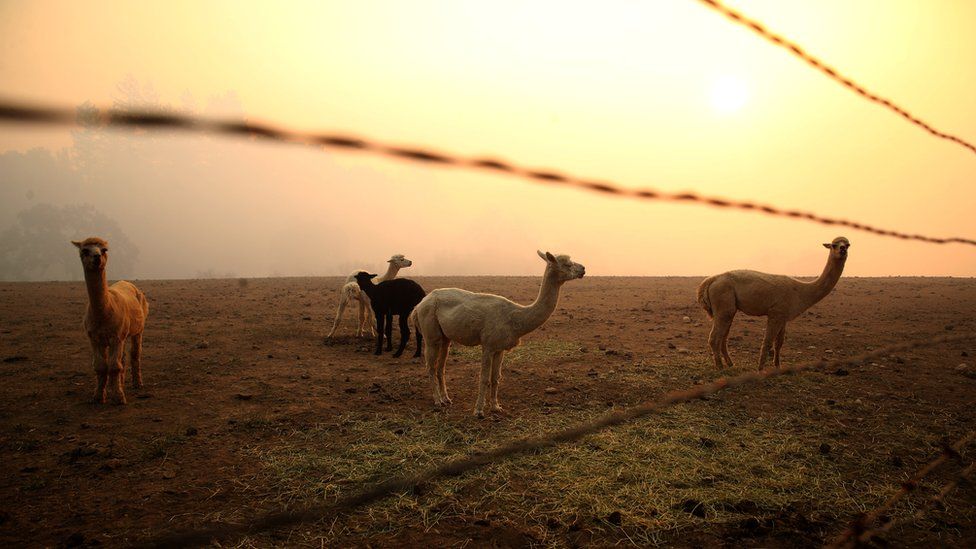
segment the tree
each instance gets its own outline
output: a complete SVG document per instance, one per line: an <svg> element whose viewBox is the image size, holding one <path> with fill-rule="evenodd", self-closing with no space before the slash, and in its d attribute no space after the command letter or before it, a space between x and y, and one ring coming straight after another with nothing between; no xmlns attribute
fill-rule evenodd
<svg viewBox="0 0 976 549"><path fill-rule="evenodd" d="M112 278L126 278L132 276L139 252L115 221L88 204L80 205L56 206L44 203L36 205L17 213L17 222L0 234L0 280L25 280L80 279L83 275L76 251L69 241L97 235L110 241Z"/></svg>

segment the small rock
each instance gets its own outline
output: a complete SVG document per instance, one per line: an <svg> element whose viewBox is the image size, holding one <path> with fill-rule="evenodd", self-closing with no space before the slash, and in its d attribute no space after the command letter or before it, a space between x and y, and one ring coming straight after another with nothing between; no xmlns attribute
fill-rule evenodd
<svg viewBox="0 0 976 549"><path fill-rule="evenodd" d="M682 319L682 321L686 323L690 323L691 322L691 318L688 316L683 316Z"/></svg>
<svg viewBox="0 0 976 549"><path fill-rule="evenodd" d="M544 393L547 394L555 394L559 392L557 388L555 387L548 387L544 389Z"/></svg>
<svg viewBox="0 0 976 549"><path fill-rule="evenodd" d="M253 395L249 394L242 393L238 393L235 395L235 399L247 401L245 400L251 400L253 397Z"/></svg>
<svg viewBox="0 0 976 549"><path fill-rule="evenodd" d="M683 354L690 354L690 350L686 348L682 347L678 347L680 348L677 348L677 352Z"/></svg>
<svg viewBox="0 0 976 549"><path fill-rule="evenodd" d="M668 342L667 345L668 349L675 349L676 347L672 342Z"/></svg>

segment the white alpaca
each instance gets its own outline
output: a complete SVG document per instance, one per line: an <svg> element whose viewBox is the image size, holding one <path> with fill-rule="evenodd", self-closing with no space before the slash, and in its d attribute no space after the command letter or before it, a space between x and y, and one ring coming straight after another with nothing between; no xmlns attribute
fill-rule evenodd
<svg viewBox="0 0 976 549"><path fill-rule="evenodd" d="M780 368L780 351L785 339L785 329L787 322L797 317L829 294L835 286L842 274L848 254L849 240L844 237L837 237L830 243L822 244L830 250L826 265L821 275L811 282L804 282L787 276L769 274L748 270L731 271L707 278L700 285L697 292L698 302L712 319L712 327L709 337L709 343L716 368L722 369L721 356L731 368L733 363L728 352L727 340L731 323L738 310L752 316L768 316L767 325L758 363L760 371L764 367L771 347L774 353L774 366Z"/></svg>
<svg viewBox="0 0 976 549"><path fill-rule="evenodd" d="M361 269L350 274L339 291L339 304L332 328L326 338L331 338L336 331L346 307L350 301L359 301L359 322L356 334L357 338L363 336L367 328L371 336L376 336L373 326L373 314L369 299L356 282L355 276ZM401 268L411 267L412 261L401 254L395 254L388 261L389 265L387 271L381 276L374 279L376 284L386 280L393 280Z"/></svg>
<svg viewBox="0 0 976 549"><path fill-rule="evenodd" d="M498 385L504 352L518 345L521 337L542 325L550 316L556 307L561 286L567 281L584 277L585 266L573 262L568 255L554 256L550 253L536 252L547 263L538 297L530 306L523 306L497 295L471 292L457 288L435 289L416 306L413 317L416 329L421 331L425 345L424 352L435 404L445 406L451 403L447 393L444 374L447 356L452 342L467 346L482 345L483 353L478 396L475 411L477 417L484 417L484 406L489 391L493 411L501 411L498 399Z"/></svg>

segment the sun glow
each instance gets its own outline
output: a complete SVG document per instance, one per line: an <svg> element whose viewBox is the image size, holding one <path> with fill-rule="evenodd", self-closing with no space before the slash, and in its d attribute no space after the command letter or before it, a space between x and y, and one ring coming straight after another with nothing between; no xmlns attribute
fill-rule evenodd
<svg viewBox="0 0 976 549"><path fill-rule="evenodd" d="M714 81L711 88L710 101L713 109L721 113L726 114L738 111L745 105L749 97L749 92L748 88L743 80L739 78L731 76L722 76Z"/></svg>

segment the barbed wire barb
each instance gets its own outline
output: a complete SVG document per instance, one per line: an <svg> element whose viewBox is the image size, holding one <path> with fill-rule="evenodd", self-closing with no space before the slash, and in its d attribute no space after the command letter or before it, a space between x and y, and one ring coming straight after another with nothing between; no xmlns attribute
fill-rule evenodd
<svg viewBox="0 0 976 549"><path fill-rule="evenodd" d="M72 109L30 105L0 101L0 121L36 124L131 127L267 139L282 142L362 151L413 162L506 174L536 182L566 186L586 191L640 200L667 201L698 204L710 207L742 210L780 217L806 220L825 225L845 227L886 237L937 244L957 243L976 246L976 240L962 237L935 237L879 228L864 223L820 215L815 213L747 201L700 195L693 192L668 192L646 188L628 188L612 182L583 178L547 169L533 169L495 158L472 158L429 150L416 146L398 146L342 134L302 132L274 125L236 120L217 120L170 113L107 109L86 113L81 120Z"/></svg>
<svg viewBox="0 0 976 549"><path fill-rule="evenodd" d="M936 137L953 142L967 149L971 152L976 153L976 146L968 141L955 135L940 131L890 100L875 94L831 66L810 54L803 48L797 44L769 30L762 23L750 18L735 10L726 6L717 0L697 0L724 15L729 19L748 28L775 45L785 49L793 55L804 61L832 79L866 99L890 110Z"/></svg>

